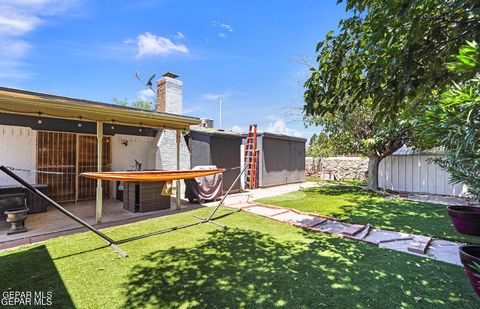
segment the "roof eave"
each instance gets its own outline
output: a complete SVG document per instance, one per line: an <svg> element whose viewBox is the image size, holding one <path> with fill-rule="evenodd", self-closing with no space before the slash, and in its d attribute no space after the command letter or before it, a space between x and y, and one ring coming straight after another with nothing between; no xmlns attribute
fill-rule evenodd
<svg viewBox="0 0 480 309"><path fill-rule="evenodd" d="M11 96L0 93L0 112L19 114L39 115L49 117L90 121L97 121L117 123L121 124L156 128L173 129L188 129L190 125L196 125L200 123L199 118L163 113L152 112L132 109L119 109L114 106L110 107L109 106L56 100L51 100L29 95L21 95Z"/></svg>

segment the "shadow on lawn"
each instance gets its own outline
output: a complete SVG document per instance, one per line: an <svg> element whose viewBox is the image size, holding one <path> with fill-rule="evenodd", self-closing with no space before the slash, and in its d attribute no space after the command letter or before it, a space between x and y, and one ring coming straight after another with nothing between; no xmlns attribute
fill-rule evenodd
<svg viewBox="0 0 480 309"><path fill-rule="evenodd" d="M297 231L305 237L302 242L282 241L260 232L235 229L211 231L205 241L192 248L172 248L151 253L133 268L124 287L126 299L124 307L133 308L150 306L157 307L274 307L278 306L301 307L352 308L356 305L382 308L415 305L419 308L445 304L469 308L476 300L463 277L461 268L449 265L435 264L429 260L423 260L399 253L382 250L365 244L308 232ZM422 303L415 304L414 296L423 296ZM466 301L457 295L461 293L467 294Z"/></svg>
<svg viewBox="0 0 480 309"><path fill-rule="evenodd" d="M2 300L5 292L10 291L31 292L33 297L36 291L46 293L52 291L52 305L48 308L74 308L74 305L60 275L57 270L47 249L43 244L32 248L6 255L0 257L0 300ZM32 299L32 306L25 306L30 308L35 304ZM21 308L21 305L14 308Z"/></svg>

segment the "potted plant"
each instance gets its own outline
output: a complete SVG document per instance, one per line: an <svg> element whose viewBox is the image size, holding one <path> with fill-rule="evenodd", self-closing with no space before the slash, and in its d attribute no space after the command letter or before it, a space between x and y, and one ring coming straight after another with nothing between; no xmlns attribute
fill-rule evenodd
<svg viewBox="0 0 480 309"><path fill-rule="evenodd" d="M465 270L467 276L475 292L480 296L480 245L464 245L459 248L460 254L460 258Z"/></svg>
<svg viewBox="0 0 480 309"><path fill-rule="evenodd" d="M458 232L462 234L473 235L480 235L480 207L474 206L448 206L448 213L453 224Z"/></svg>

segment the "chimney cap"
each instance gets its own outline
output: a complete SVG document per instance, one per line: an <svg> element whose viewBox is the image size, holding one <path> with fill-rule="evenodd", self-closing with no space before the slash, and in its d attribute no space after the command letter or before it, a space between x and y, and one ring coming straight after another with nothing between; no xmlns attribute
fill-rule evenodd
<svg viewBox="0 0 480 309"><path fill-rule="evenodd" d="M179 76L175 74L170 72L167 72L165 73L161 76L168 77L175 79L179 77Z"/></svg>

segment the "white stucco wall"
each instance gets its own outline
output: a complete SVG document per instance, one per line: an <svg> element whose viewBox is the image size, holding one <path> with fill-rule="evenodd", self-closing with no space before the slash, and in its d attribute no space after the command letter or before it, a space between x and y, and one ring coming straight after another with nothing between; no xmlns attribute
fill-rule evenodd
<svg viewBox="0 0 480 309"><path fill-rule="evenodd" d="M142 164L142 169L155 169L155 164L156 146L154 137L149 137L125 135L116 135L111 138L112 146L112 171L122 171L135 169L135 159ZM122 143L128 142L127 147Z"/></svg>
<svg viewBox="0 0 480 309"><path fill-rule="evenodd" d="M32 170L36 168L36 161L37 135L36 131L30 129L25 127L9 126L0 125L0 164L17 168ZM35 173L31 172L15 172L21 177L30 183L35 184L36 180ZM7 176L2 172L0 172L0 185L14 185L18 184L14 180Z"/></svg>

